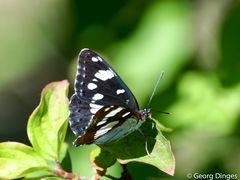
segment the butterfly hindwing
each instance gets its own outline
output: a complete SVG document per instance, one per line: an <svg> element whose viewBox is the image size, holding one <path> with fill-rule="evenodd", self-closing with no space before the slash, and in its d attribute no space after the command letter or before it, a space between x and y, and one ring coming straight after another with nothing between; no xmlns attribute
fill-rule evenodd
<svg viewBox="0 0 240 180"><path fill-rule="evenodd" d="M87 132L83 135L78 137L76 141L75 140L75 145L84 144L88 144L95 143L95 140L101 137L116 128L121 126L125 121L125 120L129 118L134 114L124 107L114 106L110 105L112 106L105 106L99 110L98 111L94 116L90 124L87 129ZM109 137L106 139L110 141ZM106 141L102 141L103 144Z"/></svg>
<svg viewBox="0 0 240 180"><path fill-rule="evenodd" d="M85 101L81 100L75 93L70 99L70 107L69 105L70 113L69 118L70 126L72 130L76 136L80 136L84 134L89 123L90 119L92 119L93 114L89 111L89 104Z"/></svg>

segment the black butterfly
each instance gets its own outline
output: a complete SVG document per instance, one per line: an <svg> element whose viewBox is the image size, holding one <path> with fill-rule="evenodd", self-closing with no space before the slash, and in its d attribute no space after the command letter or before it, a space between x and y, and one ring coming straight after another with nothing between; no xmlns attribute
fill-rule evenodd
<svg viewBox="0 0 240 180"><path fill-rule="evenodd" d="M151 113L150 109L139 110L139 107L135 97L129 89L117 74L102 57L87 48L81 50L79 55L77 73L75 81L75 91L70 100L70 112L69 121L71 129L77 137L74 143L77 146L84 144L104 144L110 142L119 140L140 127L146 118L150 117Z"/></svg>

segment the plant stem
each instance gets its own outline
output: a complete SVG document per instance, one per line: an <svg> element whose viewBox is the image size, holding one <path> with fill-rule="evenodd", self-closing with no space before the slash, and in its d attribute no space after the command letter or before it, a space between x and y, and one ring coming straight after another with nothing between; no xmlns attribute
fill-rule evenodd
<svg viewBox="0 0 240 180"><path fill-rule="evenodd" d="M63 178L72 180L73 179L76 177L77 177L78 180L87 180L87 178L83 177L81 178L80 176L76 176L75 174L74 173L65 171L64 169L59 162L56 162L57 167L53 169L52 170L53 173L58 176Z"/></svg>

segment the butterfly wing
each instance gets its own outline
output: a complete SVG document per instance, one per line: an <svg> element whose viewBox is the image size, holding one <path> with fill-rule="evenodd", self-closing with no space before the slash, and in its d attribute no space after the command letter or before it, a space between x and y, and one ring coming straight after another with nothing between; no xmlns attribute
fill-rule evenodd
<svg viewBox="0 0 240 180"><path fill-rule="evenodd" d="M123 122L137 111L139 110L137 102L133 94L113 69L109 65L105 60L94 52L88 49L82 49L79 55L77 73L75 83L75 93L70 100L70 113L69 120L71 128L78 138L76 144L90 144L96 139L110 131L112 129L120 126Z"/></svg>

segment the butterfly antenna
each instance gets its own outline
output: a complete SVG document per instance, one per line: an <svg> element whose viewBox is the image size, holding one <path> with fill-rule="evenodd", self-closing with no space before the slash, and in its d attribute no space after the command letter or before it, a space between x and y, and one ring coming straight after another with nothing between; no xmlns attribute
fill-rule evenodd
<svg viewBox="0 0 240 180"><path fill-rule="evenodd" d="M164 114L170 115L171 113L172 112L161 111L153 109L151 110L154 111Z"/></svg>
<svg viewBox="0 0 240 180"><path fill-rule="evenodd" d="M156 84L150 97L149 101L147 105L147 109L148 108L150 104L157 89L159 85L160 81L162 78L164 74L164 70L163 72L162 70L159 76L158 80Z"/></svg>

